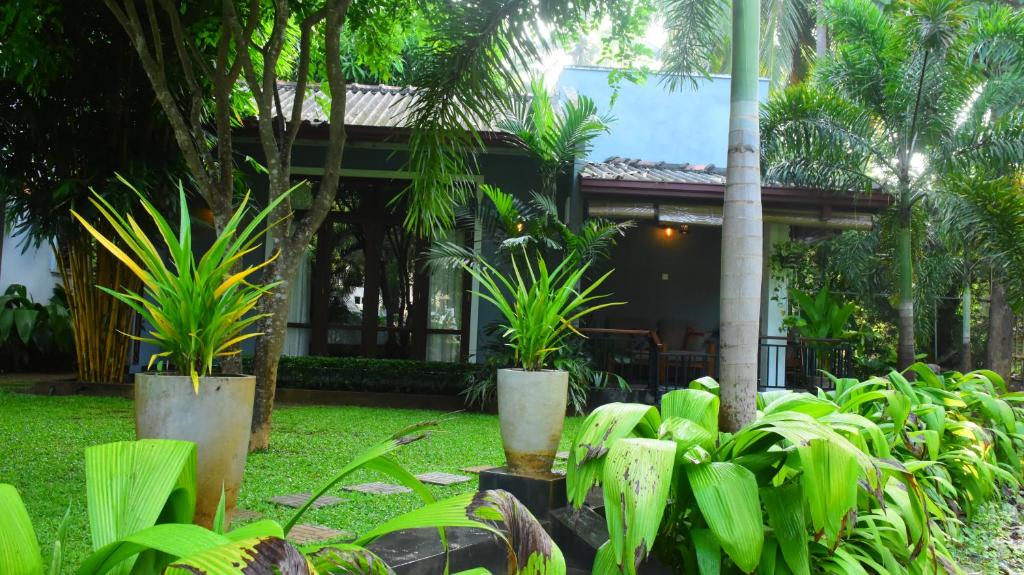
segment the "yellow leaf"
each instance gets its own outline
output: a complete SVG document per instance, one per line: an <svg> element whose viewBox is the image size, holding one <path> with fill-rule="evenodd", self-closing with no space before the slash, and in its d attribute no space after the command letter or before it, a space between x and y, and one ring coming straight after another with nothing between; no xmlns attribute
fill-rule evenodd
<svg viewBox="0 0 1024 575"><path fill-rule="evenodd" d="M199 376L194 367L191 368L191 377L194 389L194 394L198 395L199 381Z"/></svg>
<svg viewBox="0 0 1024 575"><path fill-rule="evenodd" d="M151 369L153 363L156 358L161 357L169 356L172 352L167 351L165 352L158 353L151 355L151 356L147 365L147 371Z"/></svg>
<svg viewBox="0 0 1024 575"><path fill-rule="evenodd" d="M147 272L143 270L129 257L119 248L111 242L77 213L72 210L72 214L87 230L92 235L109 251L122 262L151 289L157 289Z"/></svg>
<svg viewBox="0 0 1024 575"><path fill-rule="evenodd" d="M258 265L249 268L238 273L234 274L224 281L221 285L217 287L214 293L214 297L220 297L227 289L240 282L246 277L252 273L274 261L278 256L280 252L275 252L274 256Z"/></svg>

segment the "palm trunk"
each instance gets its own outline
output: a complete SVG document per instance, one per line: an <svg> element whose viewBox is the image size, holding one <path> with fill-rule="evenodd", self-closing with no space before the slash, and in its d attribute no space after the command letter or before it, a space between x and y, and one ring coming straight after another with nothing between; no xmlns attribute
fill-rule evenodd
<svg viewBox="0 0 1024 575"><path fill-rule="evenodd" d="M973 362L971 347L971 317L972 297L971 278L969 272L965 274L964 284L961 297L962 332L961 339L961 363L960 370L965 373L972 370Z"/></svg>
<svg viewBox="0 0 1024 575"><path fill-rule="evenodd" d="M1014 345L1014 331L1015 317L1008 300L1005 287L1001 280L994 278L991 284L991 296L989 310L989 327L986 351L986 367L1000 374L1006 381L1010 380L1012 365L1012 357Z"/></svg>
<svg viewBox="0 0 1024 575"><path fill-rule="evenodd" d="M825 22L824 5L823 0L817 0L816 4L815 23L815 38L816 58L822 58L827 54L828 46L828 35L827 26Z"/></svg>
<svg viewBox="0 0 1024 575"><path fill-rule="evenodd" d="M915 333L914 310L913 275L911 223L909 209L901 210L897 232L896 259L898 290L898 368L902 370L915 362Z"/></svg>
<svg viewBox="0 0 1024 575"><path fill-rule="evenodd" d="M757 365L762 271L763 229L760 190L758 89L759 0L734 0L733 5L733 64L726 185L722 237L721 308L721 428L726 431L735 431L754 419L756 407Z"/></svg>

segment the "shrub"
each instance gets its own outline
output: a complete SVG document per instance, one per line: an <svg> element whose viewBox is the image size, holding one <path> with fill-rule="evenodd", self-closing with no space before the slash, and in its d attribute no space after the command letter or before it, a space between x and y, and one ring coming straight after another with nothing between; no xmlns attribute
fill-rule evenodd
<svg viewBox="0 0 1024 575"><path fill-rule="evenodd" d="M483 366L474 364L352 357L285 356L280 359L278 370L278 386L285 388L392 393L404 393L438 395L458 395L466 388L470 380L478 376ZM246 358L243 366L247 370L251 369L252 359Z"/></svg>
<svg viewBox="0 0 1024 575"><path fill-rule="evenodd" d="M918 377L913 384L898 372L862 381L834 378L835 391L816 394L779 391L758 394L758 418L734 434L718 433L718 385L708 377L691 383L691 388L665 394L660 411L647 405L609 404L589 415L571 446L567 473L569 502L580 507L592 485L603 485L610 540L598 550L594 572L635 574L639 563L651 552L682 573L746 572L771 573L888 573L893 574L960 573L946 547L958 531L961 516L970 516L981 502L1000 496L1000 485L1020 485L1024 452L1024 393L1007 393L1001 377L990 371L936 375L921 363L907 369Z"/></svg>

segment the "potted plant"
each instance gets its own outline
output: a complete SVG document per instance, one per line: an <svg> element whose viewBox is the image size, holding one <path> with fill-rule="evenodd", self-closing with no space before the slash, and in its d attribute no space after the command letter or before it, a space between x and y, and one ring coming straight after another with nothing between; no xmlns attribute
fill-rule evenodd
<svg viewBox="0 0 1024 575"><path fill-rule="evenodd" d="M180 220L177 233L153 205L139 194L141 204L151 220L157 237L152 240L131 215L121 215L97 193L92 201L120 241L111 241L73 210L73 214L92 236L142 280L143 294L113 286L98 288L134 309L146 323L146 336L127 336L160 349L149 358L148 370L158 361L159 373L139 373L135 375L135 416L137 437L186 440L197 444L197 491L196 524L211 526L223 488L229 519L244 471L250 432L255 385L254 376L213 373L214 359L238 353L238 343L261 334L246 330L265 315L250 313L263 295L277 284L257 285L245 280L274 258L253 266L243 266L243 257L257 249L261 224L281 200L276 200L246 222L248 194L207 251L197 261L193 249L189 212L183 189L179 186Z"/></svg>
<svg viewBox="0 0 1024 575"><path fill-rule="evenodd" d="M477 255L463 263L463 267L480 285L479 297L495 305L504 318L501 337L514 352L515 367L497 371L497 395L501 435L509 472L527 475L542 475L550 472L562 432L567 404L568 372L549 368L551 358L571 335L583 336L571 325L582 316L602 308L621 304L617 302L594 303L606 297L592 295L611 273L607 272L581 290L579 286L589 266L567 259L550 270L543 259L537 255L535 267L524 248L523 274L517 257L511 257L512 275L505 274Z"/></svg>

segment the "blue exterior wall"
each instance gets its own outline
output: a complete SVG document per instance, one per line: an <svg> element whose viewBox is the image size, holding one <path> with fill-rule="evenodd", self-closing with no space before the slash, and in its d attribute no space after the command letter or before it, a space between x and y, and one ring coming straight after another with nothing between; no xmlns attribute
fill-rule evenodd
<svg viewBox="0 0 1024 575"><path fill-rule="evenodd" d="M730 82L729 76L714 76L707 80L699 80L696 90L686 87L671 93L663 81L664 77L656 74L649 75L644 83L639 85L626 81L621 82L618 95L612 105L613 88L608 83L609 68L568 67L562 73L557 84L558 97L584 95L592 98L602 112L611 114L616 119L609 132L596 139L589 161L602 161L612 156L676 163L704 164L711 163L721 168L726 165ZM759 97L764 102L769 92L769 80L761 79Z"/></svg>

